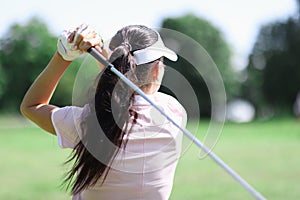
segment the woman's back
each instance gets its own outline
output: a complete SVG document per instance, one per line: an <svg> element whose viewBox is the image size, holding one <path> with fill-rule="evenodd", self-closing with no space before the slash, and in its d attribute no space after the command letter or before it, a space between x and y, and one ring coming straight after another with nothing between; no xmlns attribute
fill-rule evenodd
<svg viewBox="0 0 300 200"><path fill-rule="evenodd" d="M176 166L180 155L182 134L179 130L140 96L136 95L133 106L131 108L138 116L133 124L133 117L128 125L130 131L123 140L127 140L125 149L123 148L119 151L112 163L111 168L103 184L101 178L96 185L74 196L74 198L89 199L89 200L98 199L167 199L170 195ZM87 106L82 109L73 109L68 111L64 108L57 110L53 116L53 123L57 131L60 144L69 144L73 142L75 146L79 134L76 131L70 134L70 130L81 130L79 124L82 124L77 120L81 120L88 108ZM172 97L162 93L158 92L148 96L167 113L171 115L176 122L185 126L186 120L186 113L182 106ZM67 121L75 123L73 124L62 124L61 117ZM74 117L75 121L65 119ZM63 147L73 147L69 146L60 145ZM69 128L72 126L76 128Z"/></svg>

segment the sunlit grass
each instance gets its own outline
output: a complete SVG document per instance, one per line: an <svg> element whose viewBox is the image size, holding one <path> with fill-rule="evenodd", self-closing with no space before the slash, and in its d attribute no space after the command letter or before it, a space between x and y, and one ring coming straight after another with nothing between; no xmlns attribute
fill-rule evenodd
<svg viewBox="0 0 300 200"><path fill-rule="evenodd" d="M217 144L214 149L214 152L268 199L300 199L300 169L299 171L300 160L299 156L300 150L300 122L292 119L282 119L265 122L255 122L244 124L235 124L229 123L225 124L222 134ZM194 145L189 149L188 153L181 158L176 175L173 191L171 199L254 199L241 186L208 157L204 159L197 159L199 154L199 149Z"/></svg>
<svg viewBox="0 0 300 200"><path fill-rule="evenodd" d="M300 199L300 127L300 121L289 118L263 122L259 121L245 124L226 123L215 148L214 152L253 186L269 199ZM60 149L57 145L56 138L34 126L14 117L0 117L0 154L1 158L0 169L0 199L23 200L42 199L49 200L71 199L68 195L60 186L65 169L63 165L70 151ZM181 158L176 172L173 191L170 199L175 200L180 199L253 199L246 190L245 190L222 169L209 158L199 159L199 147L191 145ZM208 123L202 121L200 130L204 130Z"/></svg>

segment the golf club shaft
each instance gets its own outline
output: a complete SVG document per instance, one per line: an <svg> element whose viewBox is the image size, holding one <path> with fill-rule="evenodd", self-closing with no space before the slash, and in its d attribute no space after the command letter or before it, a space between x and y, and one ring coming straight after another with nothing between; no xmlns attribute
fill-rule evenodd
<svg viewBox="0 0 300 200"><path fill-rule="evenodd" d="M106 67L107 67L116 75L130 87L137 93L140 95L154 107L174 125L180 130L191 140L206 153L212 159L230 175L254 197L259 200L265 200L265 198L240 176L223 161L209 149L201 142L191 133L186 129L177 124L172 118L168 115L149 98L147 97L143 91L128 79L121 73L98 52L95 48L91 47L88 51L93 57Z"/></svg>

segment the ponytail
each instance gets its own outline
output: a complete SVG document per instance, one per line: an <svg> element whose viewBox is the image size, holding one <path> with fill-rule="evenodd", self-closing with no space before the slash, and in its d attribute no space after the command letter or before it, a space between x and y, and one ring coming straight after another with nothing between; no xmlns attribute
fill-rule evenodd
<svg viewBox="0 0 300 200"><path fill-rule="evenodd" d="M72 186L72 193L76 194L96 184L100 177L103 184L110 169L110 165L121 147L125 148L127 141L124 137L128 131L128 122L131 116L133 116L133 125L137 118L136 113L131 111L130 108L133 102L134 95L134 91L122 81L113 73L107 68L101 73L101 75L97 87L94 100L95 100L95 111L97 120L107 140L113 144L111 148L109 148L105 145L99 147L99 151L97 153L105 160L100 160L96 158L91 154L82 141L77 144L73 150L73 154L67 162L74 160L75 161L64 182L67 183L67 190L71 184ZM134 83L137 84L138 80L136 76L136 65L133 58L132 53L133 50L145 48L154 43L157 39L156 33L152 30L143 26L129 26L120 30L111 41L110 46L113 51L109 59L116 69L123 74ZM73 183L71 181L75 179ZM84 142L89 142L88 140Z"/></svg>

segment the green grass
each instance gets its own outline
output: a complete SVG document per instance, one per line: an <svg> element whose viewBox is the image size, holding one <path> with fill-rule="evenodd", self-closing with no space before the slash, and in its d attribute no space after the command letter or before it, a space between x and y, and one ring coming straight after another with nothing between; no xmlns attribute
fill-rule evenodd
<svg viewBox="0 0 300 200"><path fill-rule="evenodd" d="M268 199L300 199L300 120L285 118L262 122L258 121L245 124L237 124L229 123L225 124L223 131L214 149L215 153ZM0 154L1 158L0 169L0 199L11 200L31 200L35 199L52 200L71 199L68 195L60 186L63 175L66 169L63 164L69 154L69 150L63 150L58 147L55 136L48 134L29 123L15 117L1 116L0 121ZM197 199L253 199L250 194L209 158L199 159L199 147L191 145L181 158L176 173L171 200ZM203 121L200 125L200 131L204 132L209 123Z"/></svg>
<svg viewBox="0 0 300 200"><path fill-rule="evenodd" d="M265 122L256 122L245 124L225 124L222 135L213 151L268 199L300 199L300 172L299 168L300 164L300 121L289 119L282 119ZM188 154L183 156L180 161L176 175L175 182L171 199L254 199L242 187L209 158L202 159L202 160L196 158L200 151L194 145L189 150Z"/></svg>
<svg viewBox="0 0 300 200"><path fill-rule="evenodd" d="M0 200L36 200L40 199L47 200L51 200L70 199L67 193L60 188L60 183L62 179L65 168L63 162L71 151L59 149L55 137L45 132L34 126L11 117L8 119L0 119L0 155L1 159L0 168Z"/></svg>

